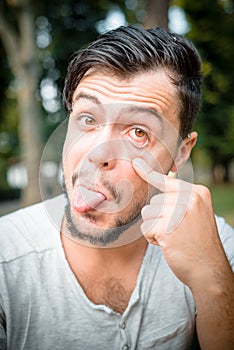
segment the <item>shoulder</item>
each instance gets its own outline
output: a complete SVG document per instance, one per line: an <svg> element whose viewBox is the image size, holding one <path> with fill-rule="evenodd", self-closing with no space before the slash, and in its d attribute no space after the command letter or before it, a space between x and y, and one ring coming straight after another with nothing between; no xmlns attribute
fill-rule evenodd
<svg viewBox="0 0 234 350"><path fill-rule="evenodd" d="M0 218L0 262L8 262L17 258L28 254L34 251L41 251L49 248L53 241L53 237L58 236L59 228L60 230L61 216L57 218L57 225L53 220L53 216L47 208L56 208L57 198L45 202L42 202L17 211L13 213L4 216Z"/></svg>
<svg viewBox="0 0 234 350"><path fill-rule="evenodd" d="M229 225L225 220L224 218L216 216L216 220L218 231L220 238L221 241L227 257L232 268L234 271L234 228Z"/></svg>

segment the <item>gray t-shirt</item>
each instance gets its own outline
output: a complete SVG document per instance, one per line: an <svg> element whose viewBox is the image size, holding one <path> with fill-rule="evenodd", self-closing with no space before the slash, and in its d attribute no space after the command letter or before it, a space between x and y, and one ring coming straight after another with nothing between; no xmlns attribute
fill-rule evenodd
<svg viewBox="0 0 234 350"><path fill-rule="evenodd" d="M71 350L75 349L90 350L144 349L175 350L191 349L194 336L196 309L190 289L176 278L168 266L159 247L149 244L138 276L136 285L126 310L122 315L115 312L105 305L96 305L88 299L75 277L66 260L61 243L58 225L54 224L43 203L41 203L0 218L0 349L57 350ZM217 221L221 238L231 265L234 266L234 237L233 230L219 217ZM48 201L50 207L57 213L58 223L62 220L62 211L56 199Z"/></svg>

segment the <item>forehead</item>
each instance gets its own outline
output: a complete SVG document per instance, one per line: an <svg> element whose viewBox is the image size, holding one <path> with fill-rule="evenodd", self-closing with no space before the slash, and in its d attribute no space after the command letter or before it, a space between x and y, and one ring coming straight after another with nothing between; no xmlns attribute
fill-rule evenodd
<svg viewBox="0 0 234 350"><path fill-rule="evenodd" d="M124 103L133 104L138 107L148 108L156 111L161 117L166 119L172 123L178 130L179 126L179 101L176 88L173 84L167 73L162 69L155 71L151 71L137 74L130 78L126 79L118 77L110 73L99 72L95 71L88 71L80 82L73 95L72 108L74 110L78 104L94 104L97 102L103 105L113 103ZM80 99L79 96L91 96L87 99Z"/></svg>

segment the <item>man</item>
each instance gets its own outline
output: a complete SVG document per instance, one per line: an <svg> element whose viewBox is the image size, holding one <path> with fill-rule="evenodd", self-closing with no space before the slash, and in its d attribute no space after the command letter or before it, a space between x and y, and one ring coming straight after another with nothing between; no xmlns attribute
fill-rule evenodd
<svg viewBox="0 0 234 350"><path fill-rule="evenodd" d="M234 343L233 323L234 299L234 280L232 270L234 263L234 231L220 218L215 218L208 189L168 175L170 171L177 173L188 158L197 138L192 126L200 105L200 59L194 46L182 37L159 29L144 30L131 27L121 27L102 36L85 49L75 54L69 66L64 92L64 99L69 118L63 153L63 167L66 204L64 212L59 197L16 212L1 219L0 322L0 349L179 349L191 349L196 347L196 333L201 349L233 349ZM54 224L54 213L58 224Z"/></svg>

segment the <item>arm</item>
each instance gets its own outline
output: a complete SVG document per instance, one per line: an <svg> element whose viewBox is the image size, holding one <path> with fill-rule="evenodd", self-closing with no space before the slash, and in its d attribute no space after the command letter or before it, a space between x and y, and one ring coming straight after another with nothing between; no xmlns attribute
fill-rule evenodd
<svg viewBox="0 0 234 350"><path fill-rule="evenodd" d="M191 289L197 308L197 317L196 324L199 341L202 350L232 350L234 346L234 277L219 237L212 206L209 190L203 186L190 184L158 173L153 170L142 160L133 161L134 168L139 175L152 186L160 190L162 192L152 197L150 204L143 208L142 213L143 223L141 227L142 232L150 243L159 245L170 267L177 277Z"/></svg>
<svg viewBox="0 0 234 350"><path fill-rule="evenodd" d="M201 349L221 349L230 350L234 348L234 279L233 274L228 264L224 262L222 265L213 266L211 271L201 273L199 280L190 287L197 307L197 316L196 325L198 337L200 343Z"/></svg>

